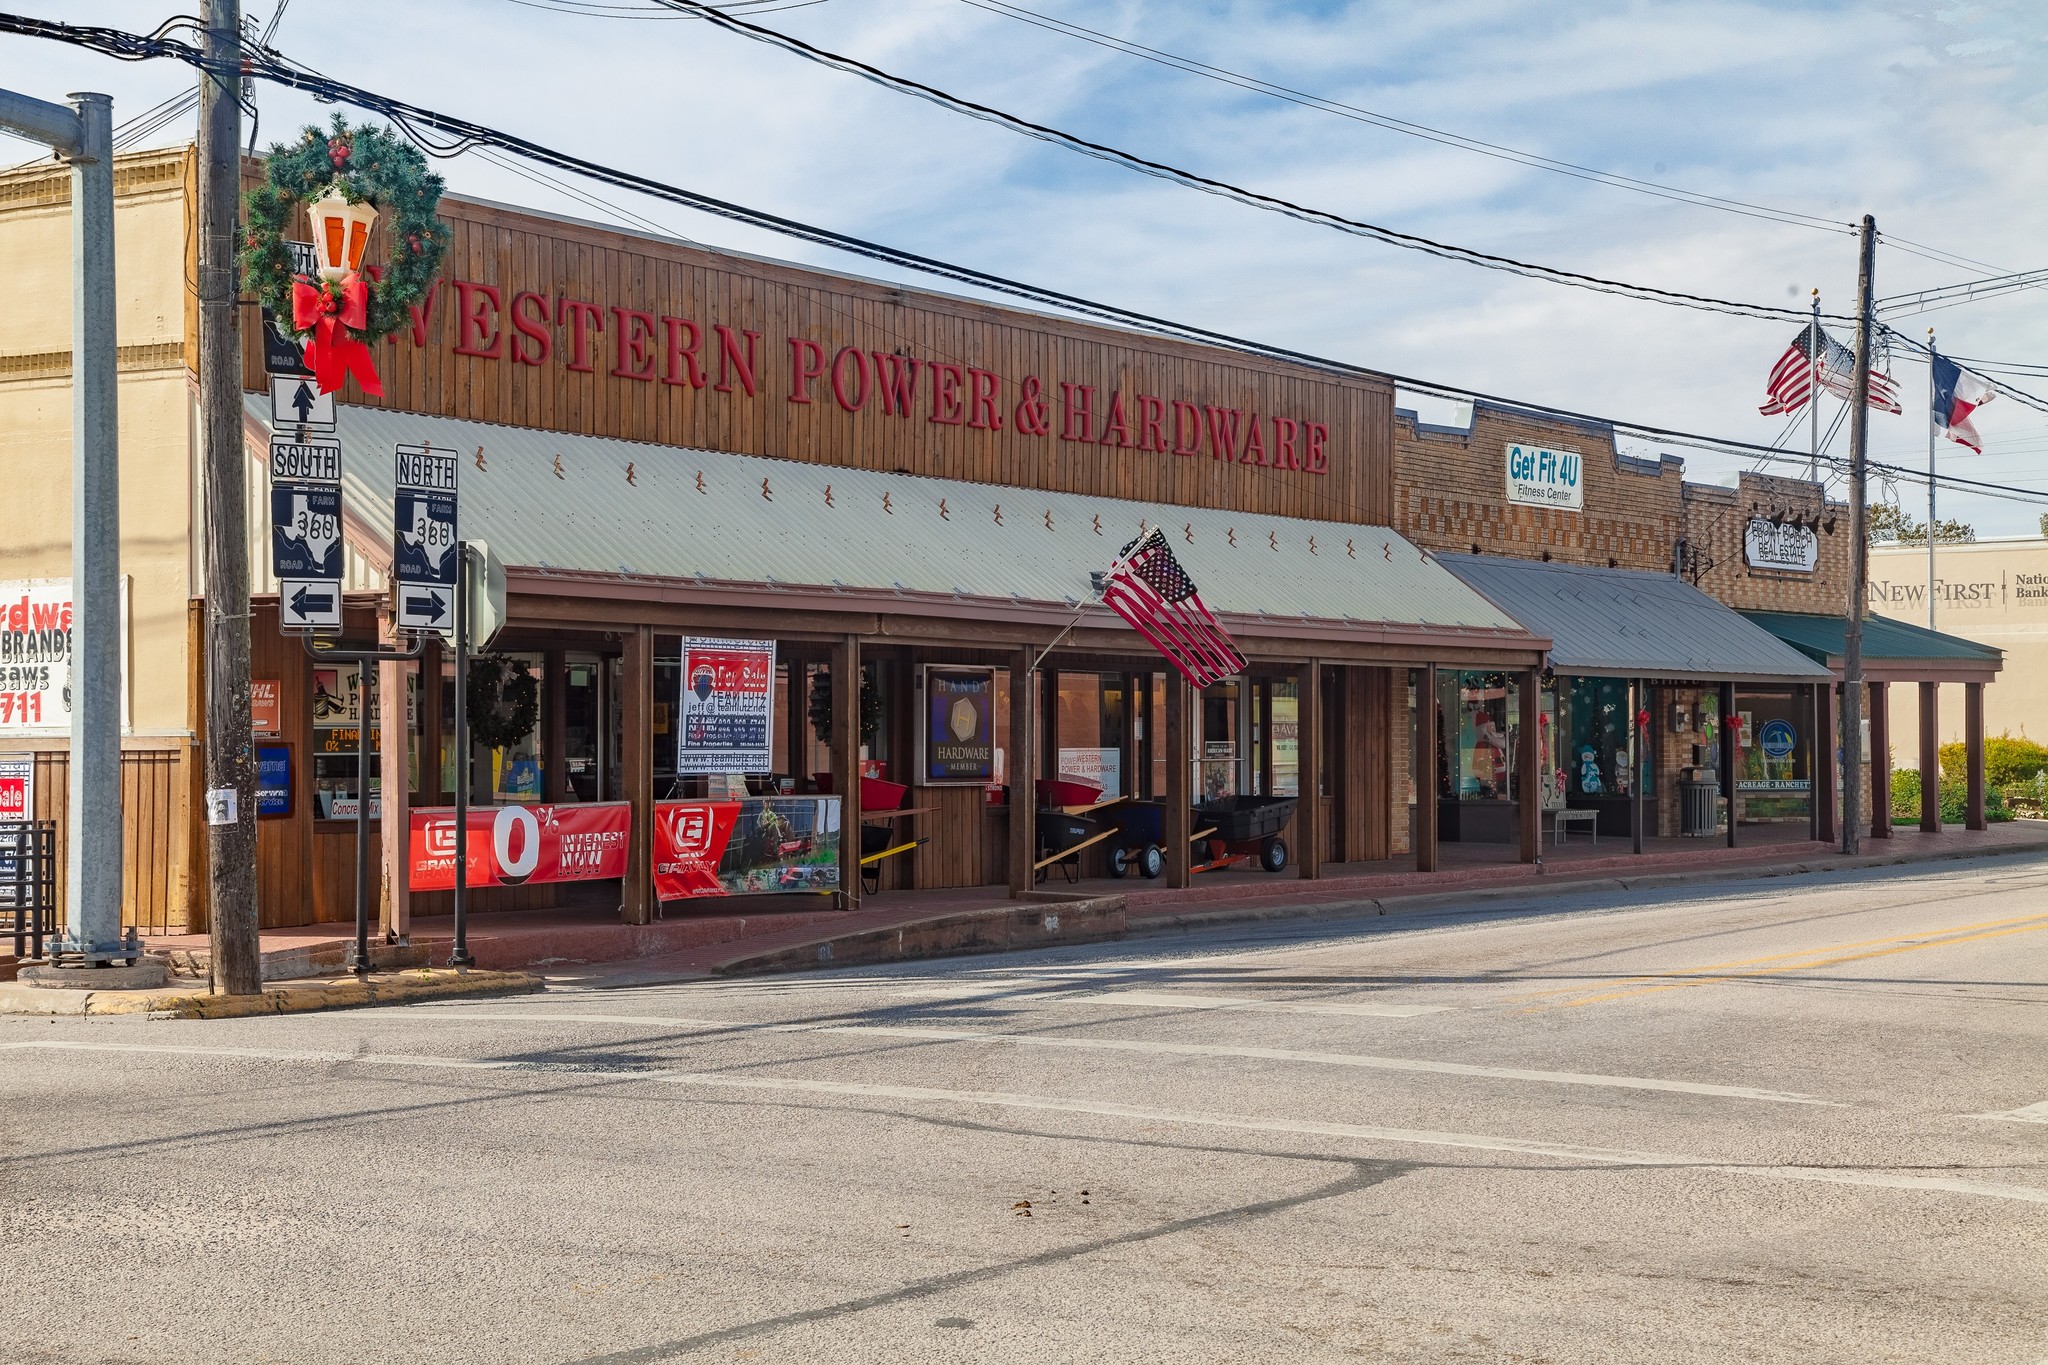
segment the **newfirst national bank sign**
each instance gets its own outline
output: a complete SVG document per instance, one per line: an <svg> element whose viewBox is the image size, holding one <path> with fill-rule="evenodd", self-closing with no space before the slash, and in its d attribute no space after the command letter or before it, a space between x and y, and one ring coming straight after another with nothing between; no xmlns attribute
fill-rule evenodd
<svg viewBox="0 0 2048 1365"><path fill-rule="evenodd" d="M1510 443L1505 451L1505 490L1508 503L1580 512L1583 506L1582 457L1576 452L1558 451Z"/></svg>

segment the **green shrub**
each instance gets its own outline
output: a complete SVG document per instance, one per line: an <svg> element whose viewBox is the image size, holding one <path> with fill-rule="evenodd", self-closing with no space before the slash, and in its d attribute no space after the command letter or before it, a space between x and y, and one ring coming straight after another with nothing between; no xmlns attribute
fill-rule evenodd
<svg viewBox="0 0 2048 1365"><path fill-rule="evenodd" d="M1990 787L2009 786L2030 781L2048 769L2048 747L2030 739L2003 734L1985 741L1986 781ZM1966 776L1966 758L1964 745L1960 741L1940 746L1939 759L1944 779L1964 780Z"/></svg>
<svg viewBox="0 0 2048 1365"><path fill-rule="evenodd" d="M1891 776L1891 814L1895 822L1917 822L1920 817L1921 781L1918 769L1894 770ZM1962 824L1966 821L1967 783L1960 778L1950 780L1945 771L1939 792L1940 816L1943 824ZM1987 822L2006 822L2016 818L2014 806L2023 802L2012 798L2002 786L1986 784L1985 811ZM2037 811L2048 798L2048 772L2036 774L2037 781L2016 784Z"/></svg>

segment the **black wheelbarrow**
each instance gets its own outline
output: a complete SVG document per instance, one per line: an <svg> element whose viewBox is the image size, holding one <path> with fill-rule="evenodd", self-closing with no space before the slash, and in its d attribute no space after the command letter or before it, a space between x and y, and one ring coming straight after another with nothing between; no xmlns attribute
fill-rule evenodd
<svg viewBox="0 0 2048 1365"><path fill-rule="evenodd" d="M1035 880L1046 880L1050 866L1059 865L1070 883L1078 880L1079 854L1087 848L1111 838L1117 833L1115 826L1106 828L1098 821L1054 807L1041 809L1036 812L1036 839L1039 855L1034 864Z"/></svg>
<svg viewBox="0 0 2048 1365"><path fill-rule="evenodd" d="M1130 801L1112 808L1107 813L1108 820L1115 826L1118 838L1109 848L1109 870L1112 877L1124 878L1134 870L1147 879L1156 879L1164 873L1165 809L1158 802Z"/></svg>
<svg viewBox="0 0 2048 1365"><path fill-rule="evenodd" d="M1299 799L1288 797L1235 796L1199 805L1192 812L1200 838L1206 838L1211 857L1192 871L1215 871L1255 856L1265 872L1278 873L1288 865L1290 851L1282 835L1294 815Z"/></svg>

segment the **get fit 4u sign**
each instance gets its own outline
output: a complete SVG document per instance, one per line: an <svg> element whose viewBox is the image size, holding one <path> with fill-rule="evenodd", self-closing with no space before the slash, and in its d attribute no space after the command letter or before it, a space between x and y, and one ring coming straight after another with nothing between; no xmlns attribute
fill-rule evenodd
<svg viewBox="0 0 2048 1365"><path fill-rule="evenodd" d="M446 345L456 355L523 368L596 375L623 385L663 386L704 392L707 400L829 407L882 422L1014 435L1054 444L1209 460L1311 478L1328 474L1332 441L1328 421L1305 411L1260 411L1256 406L1167 391L1164 383L1136 378L1111 383L987 366L894 343L888 349L828 343L796 331L774 336L741 324L703 320L624 305L458 279L439 282L413 311L413 346Z"/></svg>

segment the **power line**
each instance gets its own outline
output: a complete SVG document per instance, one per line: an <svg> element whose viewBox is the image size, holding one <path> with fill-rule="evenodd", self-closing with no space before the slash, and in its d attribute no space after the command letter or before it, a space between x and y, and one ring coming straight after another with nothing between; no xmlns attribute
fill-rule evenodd
<svg viewBox="0 0 2048 1365"><path fill-rule="evenodd" d="M1725 454L1761 454L1778 463L1805 465L1807 453L1584 413L1368 368L1052 290L737 205L554 150L522 138L311 73L266 51L245 53L243 70L226 74L244 75L298 89L326 102L349 104L387 118L417 140L421 126L454 140L435 149L438 156L473 147L495 147L534 162L796 239L1122 326L1351 377L1386 382L1413 393L1486 403L1500 409L1577 422L1629 435ZM0 32L67 43L133 63L166 57L202 70L213 69L201 50L163 34L190 22L173 20L152 36L0 13ZM2048 492L1942 475L1940 482L2048 503ZM1822 457L1832 469L1846 465L1845 457ZM1925 479L1924 471L1897 469L1903 477ZM1891 471L1894 466L1871 464L1872 470Z"/></svg>
<svg viewBox="0 0 2048 1365"><path fill-rule="evenodd" d="M1408 233L1304 205L1144 157L987 106L727 14L700 0L655 0L667 8L694 15L735 34L961 114L1152 177L1353 236L1519 276L1652 302L1765 319L1808 321L1808 310L1717 298L1612 279L1529 262ZM1854 321L1847 315L1826 315L1837 321Z"/></svg>

